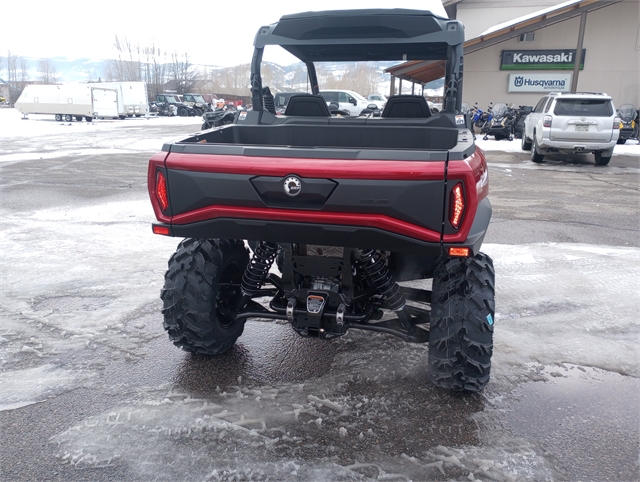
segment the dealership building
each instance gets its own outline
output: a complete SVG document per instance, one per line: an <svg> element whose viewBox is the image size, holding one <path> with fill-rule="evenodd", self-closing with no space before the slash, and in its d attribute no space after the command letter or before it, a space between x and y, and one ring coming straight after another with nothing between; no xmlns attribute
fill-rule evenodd
<svg viewBox="0 0 640 482"><path fill-rule="evenodd" d="M516 105L535 105L540 98L548 92L605 92L613 97L615 106L628 103L640 108L640 0L601 1L587 0L575 0L566 2L531 0L524 2L508 0L444 0L443 4L450 18L457 18L465 27L465 44L463 100L471 105L477 102L482 109L490 103L504 102ZM402 92L406 94L406 82L423 85L442 76L444 71L443 62L423 61L411 61L386 69L392 76L392 85L405 82ZM582 53L581 61L576 67L577 51Z"/></svg>

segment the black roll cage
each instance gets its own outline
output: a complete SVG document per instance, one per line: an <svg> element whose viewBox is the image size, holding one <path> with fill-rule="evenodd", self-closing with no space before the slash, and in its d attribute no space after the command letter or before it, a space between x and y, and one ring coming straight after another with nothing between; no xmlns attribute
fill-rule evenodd
<svg viewBox="0 0 640 482"><path fill-rule="evenodd" d="M462 105L464 27L459 21L440 17L428 11L403 9L360 9L302 13L284 16L276 23L261 27L254 40L254 52L251 64L251 89L253 109L261 114L264 110L261 66L265 45L279 45L305 63L312 93L318 95L319 89L314 62L335 61L408 61L413 60L446 61L445 78L444 112L459 113Z"/></svg>

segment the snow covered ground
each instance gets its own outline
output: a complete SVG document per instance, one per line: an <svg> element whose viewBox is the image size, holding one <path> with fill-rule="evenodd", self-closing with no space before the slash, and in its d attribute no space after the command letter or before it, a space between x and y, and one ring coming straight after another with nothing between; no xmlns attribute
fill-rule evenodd
<svg viewBox="0 0 640 482"><path fill-rule="evenodd" d="M522 382L540 380L554 384L576 379L587 390L596 390L614 376L619 393L636 395L640 373L640 252L639 248L568 243L486 244L482 249L494 259L496 274L496 330L491 383L483 395L464 398L441 392L424 382L428 347L406 344L391 337L354 332L328 345L323 369L312 376L278 381L279 369L298 362L287 355L290 350L311 350L311 341L292 336L289 327L277 324L265 335L259 322L250 322L235 352L224 361L232 372L232 384L209 379L205 393L190 388L183 378L196 377L189 365L204 363L175 349L166 340L159 319L159 294L167 261L179 240L152 235L149 225L154 217L143 188L130 195L26 209L0 205L0 273L0 411L27 410L35 404L55 403L56 398L78 389L106 392L114 404L60 430L51 439L51 449L60 464L76 469L125 467L136 480L416 480L551 480L558 477L549 458L537 443L500 425L517 404L510 395ZM177 134L175 128L190 132L200 129L200 118L162 118L60 123L47 116L32 116L23 122L14 109L0 109L0 166L23 165L27 174L37 160L64 159L64 165L97 156L136 156L144 173L146 159ZM519 142L477 140L484 150L519 151ZM132 382L128 377L142 365L152 373L155 365L168 372ZM640 145L617 146L614 152L640 156ZM254 366L271 357L277 360L268 375ZM115 377L110 366L125 363L124 373ZM438 414L431 419L420 418L421 410ZM48 164L47 171L64 167Z"/></svg>

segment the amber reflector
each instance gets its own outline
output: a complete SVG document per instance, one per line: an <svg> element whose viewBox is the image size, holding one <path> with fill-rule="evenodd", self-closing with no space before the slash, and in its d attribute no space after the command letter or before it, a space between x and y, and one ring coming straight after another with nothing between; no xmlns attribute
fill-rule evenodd
<svg viewBox="0 0 640 482"><path fill-rule="evenodd" d="M449 256L462 257L468 257L469 255L469 248L458 248L450 247L449 250Z"/></svg>
<svg viewBox="0 0 640 482"><path fill-rule="evenodd" d="M170 231L169 227L165 226L158 226L154 225L153 228L153 232L154 234L163 235L170 235Z"/></svg>
<svg viewBox="0 0 640 482"><path fill-rule="evenodd" d="M458 229L461 221L465 206L463 192L462 184L458 183L452 190L451 206L450 215L450 222L452 226L456 229Z"/></svg>
<svg viewBox="0 0 640 482"><path fill-rule="evenodd" d="M168 202L167 187L166 178L162 172L158 171L157 176L156 191L156 195L161 208L164 212L168 207L169 203Z"/></svg>

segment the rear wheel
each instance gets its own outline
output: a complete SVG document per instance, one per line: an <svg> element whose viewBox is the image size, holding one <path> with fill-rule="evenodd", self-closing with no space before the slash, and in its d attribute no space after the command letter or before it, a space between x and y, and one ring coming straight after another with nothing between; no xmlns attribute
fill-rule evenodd
<svg viewBox="0 0 640 482"><path fill-rule="evenodd" d="M439 263L434 273L431 309L429 352L429 376L434 385L455 390L479 391L483 389L489 381L493 343L493 334L495 307L495 274L491 258L484 254L480 253L472 258L446 258Z"/></svg>
<svg viewBox="0 0 640 482"><path fill-rule="evenodd" d="M215 355L223 353L231 347L244 330L244 321L234 322L231 310L241 296L240 287L243 274L249 260L248 252L242 241L221 239L184 239L170 259L161 296L163 301L164 327L173 343L187 351L200 354Z"/></svg>
<svg viewBox="0 0 640 482"><path fill-rule="evenodd" d="M92 122L93 118L88 116L86 116L85 119L86 122Z"/></svg>
<svg viewBox="0 0 640 482"><path fill-rule="evenodd" d="M595 161L596 165L603 166L607 165L610 162L611 158L611 153L607 152L605 153L602 151L598 151L594 153L595 159Z"/></svg>
<svg viewBox="0 0 640 482"><path fill-rule="evenodd" d="M56 114L55 116L55 120L57 121L61 121L63 120L63 116L60 114Z"/></svg>
<svg viewBox="0 0 640 482"><path fill-rule="evenodd" d="M189 112L188 111L185 107L181 107L180 109L179 107L178 114L180 116L188 116Z"/></svg>
<svg viewBox="0 0 640 482"><path fill-rule="evenodd" d="M73 119L74 118L70 115L68 114L64 116L64 120L67 122L71 122Z"/></svg>
<svg viewBox="0 0 640 482"><path fill-rule="evenodd" d="M536 163L540 163L543 162L544 158L544 154L539 153L537 147L537 143L536 138L534 132L534 137L532 142L531 153L531 160Z"/></svg>

